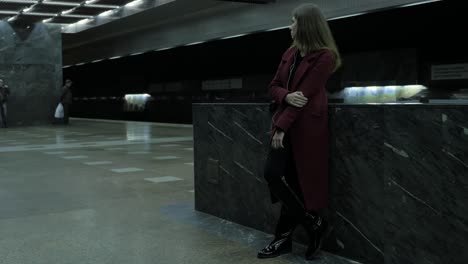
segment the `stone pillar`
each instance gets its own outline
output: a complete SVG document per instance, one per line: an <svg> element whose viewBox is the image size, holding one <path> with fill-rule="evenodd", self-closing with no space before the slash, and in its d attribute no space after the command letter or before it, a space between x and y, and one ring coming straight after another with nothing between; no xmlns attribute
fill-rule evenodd
<svg viewBox="0 0 468 264"><path fill-rule="evenodd" d="M46 124L52 121L55 108L59 100L60 92L62 84L62 45L61 30L60 26L39 23L25 27L18 27L10 24L4 21L0 21L0 77L9 87L11 92L8 104L8 126Z"/></svg>

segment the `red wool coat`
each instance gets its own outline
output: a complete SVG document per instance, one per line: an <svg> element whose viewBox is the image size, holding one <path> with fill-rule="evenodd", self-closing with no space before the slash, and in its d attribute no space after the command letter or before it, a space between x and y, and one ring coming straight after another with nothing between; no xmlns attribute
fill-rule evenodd
<svg viewBox="0 0 468 264"><path fill-rule="evenodd" d="M299 182L304 196L306 210L318 210L328 206L328 158L329 152L328 129L328 101L325 87L326 83L333 71L333 56L330 50L322 50L306 55L298 67L294 78L290 80L289 91L286 87L290 68L293 62L297 48L290 48L284 54L275 76L269 87L269 94L279 106L273 117L272 123L273 131L278 127L289 134ZM288 105L284 100L287 93L300 90L308 100L307 104L301 108Z"/></svg>

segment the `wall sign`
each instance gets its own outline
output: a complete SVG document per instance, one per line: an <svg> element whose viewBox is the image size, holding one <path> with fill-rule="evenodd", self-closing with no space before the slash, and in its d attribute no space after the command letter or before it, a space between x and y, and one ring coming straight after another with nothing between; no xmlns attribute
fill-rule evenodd
<svg viewBox="0 0 468 264"><path fill-rule="evenodd" d="M431 80L451 80L464 79L468 79L468 63L466 64L454 64L436 65L432 65L431 68Z"/></svg>

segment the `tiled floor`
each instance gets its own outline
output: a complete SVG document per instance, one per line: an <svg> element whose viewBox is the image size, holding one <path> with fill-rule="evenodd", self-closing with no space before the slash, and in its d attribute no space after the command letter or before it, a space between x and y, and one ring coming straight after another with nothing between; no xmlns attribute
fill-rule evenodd
<svg viewBox="0 0 468 264"><path fill-rule="evenodd" d="M258 260L255 256L258 249L271 238L269 235L194 211L193 154L192 127L134 122L106 122L73 119L70 126L52 126L0 129L0 264L41 263L47 264L84 263L108 264L185 263L306 263L300 255L291 255L269 260ZM315 263L350 263L339 258L323 253Z"/></svg>

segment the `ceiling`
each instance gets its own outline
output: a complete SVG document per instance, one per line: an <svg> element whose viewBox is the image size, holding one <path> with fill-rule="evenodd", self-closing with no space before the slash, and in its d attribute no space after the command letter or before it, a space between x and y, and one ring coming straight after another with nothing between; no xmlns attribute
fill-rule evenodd
<svg viewBox="0 0 468 264"><path fill-rule="evenodd" d="M55 24L61 24L63 33L74 33L99 25L161 5L174 1L176 0L0 0L0 19L5 20L11 23L28 25L39 22ZM82 24L89 24L87 27L79 26Z"/></svg>

